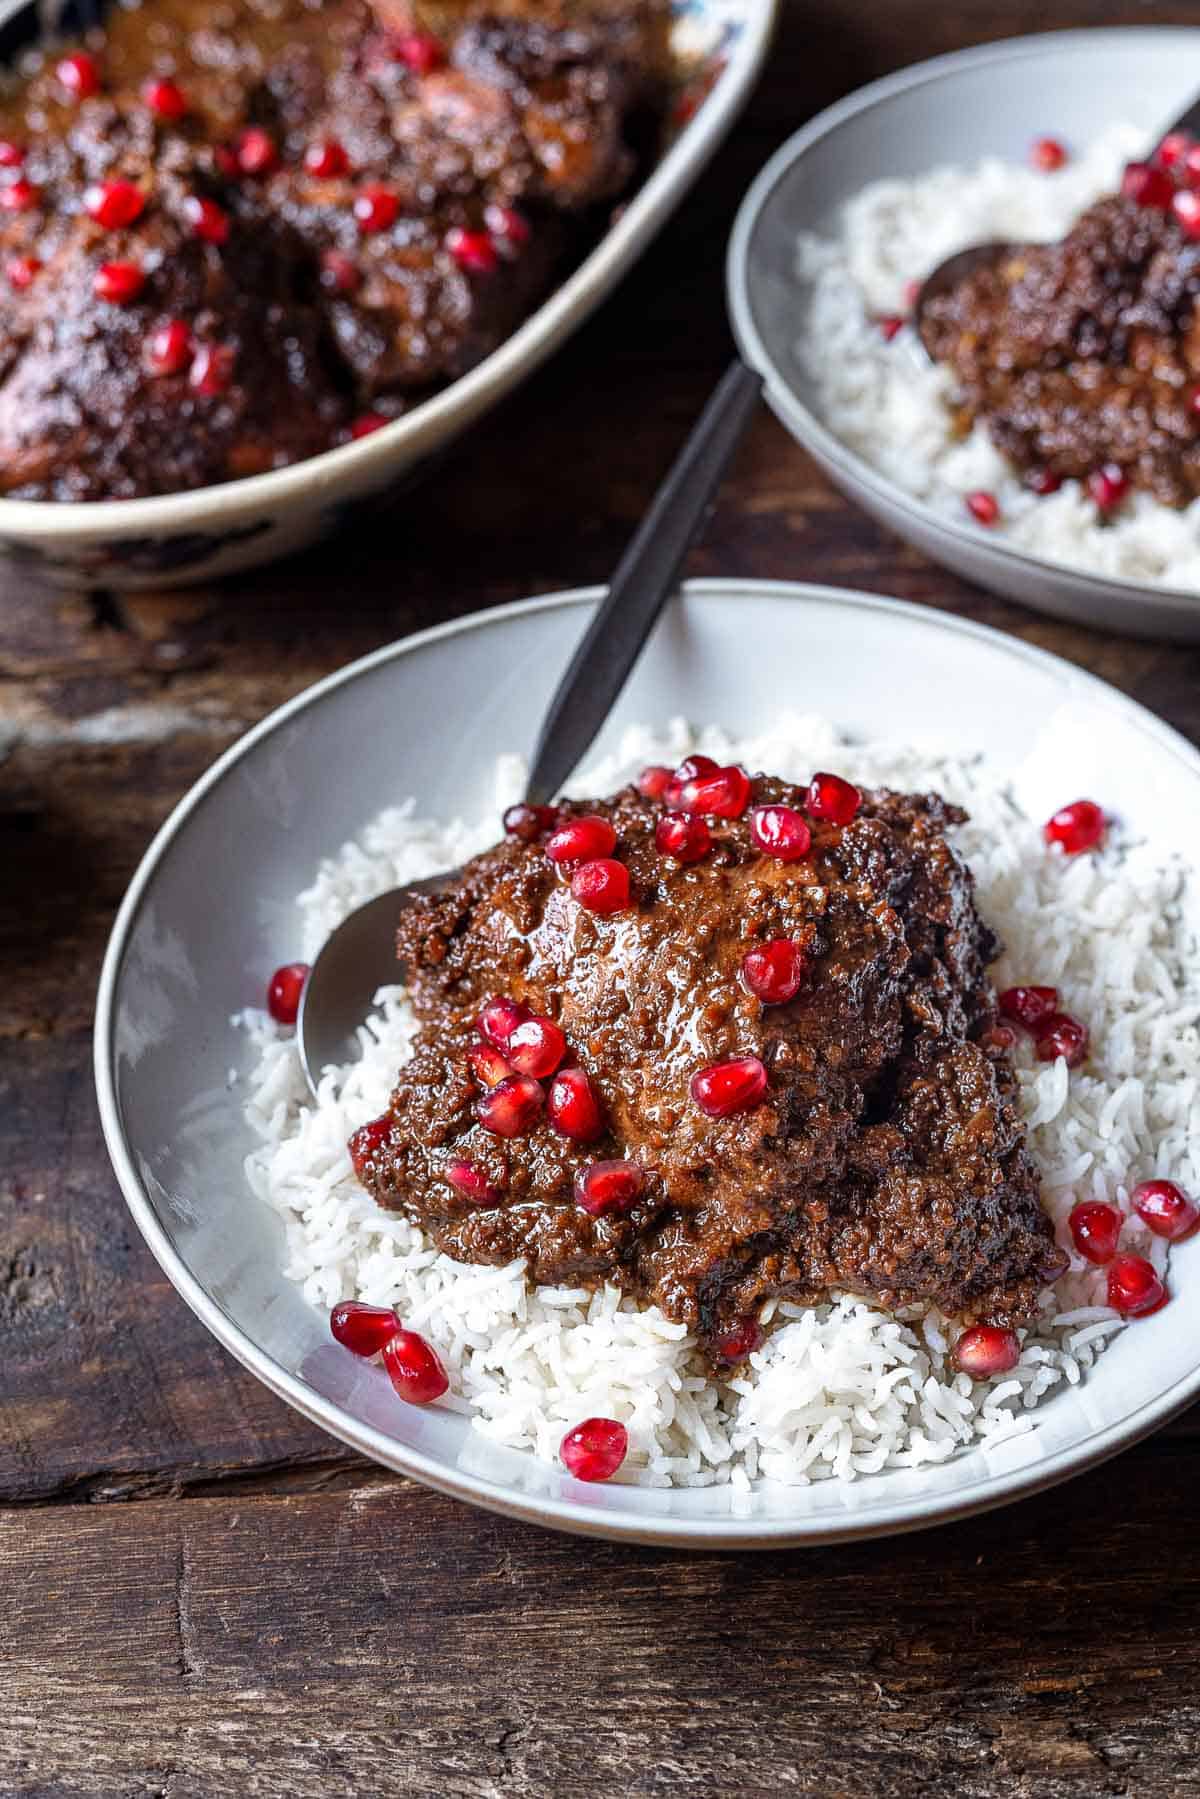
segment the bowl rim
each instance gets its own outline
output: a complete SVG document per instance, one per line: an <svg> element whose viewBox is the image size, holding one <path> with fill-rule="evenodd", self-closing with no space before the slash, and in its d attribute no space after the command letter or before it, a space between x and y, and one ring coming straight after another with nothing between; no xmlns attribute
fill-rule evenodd
<svg viewBox="0 0 1200 1799"><path fill-rule="evenodd" d="M543 362L631 268L719 147L750 93L765 60L782 0L740 0L741 30L703 102L585 258L490 355L397 420L366 436L272 471L191 490L126 500L65 501L0 499L0 540L88 540L177 534L258 514L304 497L317 504L336 500L345 478L374 470L386 486L386 470L402 448L412 452L397 474L453 435L455 425L466 427ZM34 4L34 0L0 0L0 27Z"/></svg>
<svg viewBox="0 0 1200 1799"><path fill-rule="evenodd" d="M1200 1364L1139 1410L1030 1467L983 1477L962 1494L909 1496L864 1517L660 1518L625 1515L579 1501L527 1495L477 1474L458 1470L358 1420L319 1394L252 1342L195 1278L158 1219L126 1138L116 1087L115 1033L119 988L126 950L157 868L194 813L248 753L330 693L425 647L534 613L595 605L607 590L590 585L475 612L386 645L312 684L266 716L219 756L180 800L150 841L120 905L106 948L95 1005L94 1078L104 1139L128 1209L154 1257L176 1290L217 1341L281 1399L359 1453L456 1499L521 1521L614 1541L709 1550L769 1549L849 1541L898 1534L964 1518L1047 1489L1106 1460L1166 1423L1200 1395ZM681 583L673 605L695 598L735 600L746 594L800 605L809 599L905 619L968 637L1079 685L1093 701L1121 713L1200 778L1200 750L1137 702L1058 656L983 624L889 596L819 584L723 577Z"/></svg>
<svg viewBox="0 0 1200 1799"><path fill-rule="evenodd" d="M866 489L880 505L913 518L925 529L949 536L961 549L1038 576L1080 582L1127 600L1151 598L1156 607L1193 622L1200 605L1200 592L1159 585L1054 561L1002 541L989 539L903 490L850 449L800 397L763 341L754 316L751 242L774 192L804 155L823 139L878 106L915 89L953 79L964 71L1022 61L1057 50L1086 55L1109 53L1134 39L1163 44L1172 37L1186 43L1193 57L1200 42L1200 26L1150 25L1059 30L1010 38L929 59L868 84L823 110L784 142L764 166L747 191L736 216L726 254L726 295L733 331L742 355L763 377L767 402L796 439L851 485Z"/></svg>

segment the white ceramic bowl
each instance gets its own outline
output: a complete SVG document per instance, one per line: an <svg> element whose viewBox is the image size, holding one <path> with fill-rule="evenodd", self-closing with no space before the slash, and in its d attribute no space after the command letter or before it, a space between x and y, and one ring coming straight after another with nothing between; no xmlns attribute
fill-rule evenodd
<svg viewBox="0 0 1200 1799"><path fill-rule="evenodd" d="M294 551L339 526L355 506L415 476L421 466L494 406L553 352L615 286L670 215L718 147L749 95L771 37L778 0L673 0L672 46L677 75L676 110L696 108L601 241L521 327L482 363L389 426L365 438L278 471L180 494L129 501L68 504L0 499L0 557L61 586L161 587L214 578ZM0 26L7 40L36 41L36 8L32 0L0 0Z"/></svg>
<svg viewBox="0 0 1200 1799"><path fill-rule="evenodd" d="M294 932L293 900L318 863L384 807L413 792L429 814L480 816L489 804L492 763L502 749L529 752L540 713L599 596L595 589L493 610L406 640L348 667L281 708L223 756L174 812L149 849L118 915L104 967L95 1022L97 1087L106 1140L132 1214L166 1273L213 1334L276 1392L335 1435L390 1467L499 1512L591 1535L701 1547L770 1546L892 1533L973 1512L1043 1487L1104 1458L1171 1416L1200 1391L1193 1305L1175 1302L1119 1337L1081 1387L1060 1392L1040 1408L1038 1431L936 1468L770 1492L750 1518L731 1516L729 1489L654 1491L624 1486L586 1487L524 1454L492 1444L454 1413L404 1406L379 1370L332 1344L326 1322L282 1274L282 1223L245 1189L241 1162L252 1142L227 1073L249 1057L230 1015L262 1000L262 979ZM1066 787L1098 793L1135 828L1178 846L1178 824L1200 805L1200 755L1145 711L1067 664L1006 637L929 610L827 588L709 580L689 584L661 621L597 748L610 747L625 724L686 714L749 734L782 708L826 711L852 733L930 739L981 752L1036 816L1049 815ZM1200 1278L1200 1242L1178 1247L1171 1280L1176 1293ZM1080 759L1068 770L1038 740L1077 743Z"/></svg>
<svg viewBox="0 0 1200 1799"><path fill-rule="evenodd" d="M1070 569L1013 548L965 520L960 524L907 494L850 450L821 420L810 380L796 353L805 294L794 269L800 231L830 232L844 203L867 184L886 175L913 176L939 164L971 163L988 154L1024 163L1032 139L1050 130L1070 143L1085 144L1109 123L1128 120L1151 134L1181 113L1200 88L1200 30L1155 27L1054 33L1005 42L932 60L870 85L820 115L785 143L753 183L735 222L726 267L732 322L744 357L763 375L771 408L838 486L865 510L936 560L994 591L1060 617L1136 635L1200 641L1200 595Z"/></svg>

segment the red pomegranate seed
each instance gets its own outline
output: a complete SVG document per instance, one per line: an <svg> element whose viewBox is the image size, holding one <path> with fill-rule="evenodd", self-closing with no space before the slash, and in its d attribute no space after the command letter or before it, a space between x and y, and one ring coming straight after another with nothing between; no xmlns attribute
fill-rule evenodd
<svg viewBox="0 0 1200 1799"><path fill-rule="evenodd" d="M1075 855L1097 847L1102 842L1106 828L1106 816L1099 806L1088 800L1079 800L1062 808L1053 815L1044 827L1043 834L1047 843L1059 845L1067 855Z"/></svg>
<svg viewBox="0 0 1200 1799"><path fill-rule="evenodd" d="M529 1016L528 1008L506 996L493 996L486 1001L479 1015L477 1026L481 1036L503 1050L515 1028Z"/></svg>
<svg viewBox="0 0 1200 1799"><path fill-rule="evenodd" d="M1025 484L1031 491L1040 496L1047 496L1059 490L1061 486L1061 477L1048 468L1031 469L1025 478Z"/></svg>
<svg viewBox="0 0 1200 1799"><path fill-rule="evenodd" d="M752 949L745 955L741 968L742 979L747 989L765 1004L776 1005L786 1003L796 996L804 980L807 969L807 961L801 945L793 939L777 938Z"/></svg>
<svg viewBox="0 0 1200 1799"><path fill-rule="evenodd" d="M348 1140L347 1147L355 1174L361 1182L372 1167L376 1157L390 1137L392 1122L390 1115L384 1114L358 1128Z"/></svg>
<svg viewBox="0 0 1200 1799"><path fill-rule="evenodd" d="M712 835L705 819L682 812L669 812L660 816L656 823L655 844L660 853L682 864L691 864L703 858L712 847Z"/></svg>
<svg viewBox="0 0 1200 1799"><path fill-rule="evenodd" d="M599 1417L586 1419L565 1434L560 1445L560 1456L565 1467L574 1478L591 1483L607 1480L620 1469L628 1452L628 1438L626 1428L615 1420Z"/></svg>
<svg viewBox="0 0 1200 1799"><path fill-rule="evenodd" d="M551 861L557 864L572 864L608 856L616 848L617 836L612 824L601 815L589 814L565 820L556 828L546 842L545 853Z"/></svg>
<svg viewBox="0 0 1200 1799"><path fill-rule="evenodd" d="M1186 236L1193 239L1200 238L1200 194L1190 188L1184 188L1177 191L1172 198L1171 209L1173 217Z"/></svg>
<svg viewBox="0 0 1200 1799"><path fill-rule="evenodd" d="M998 997L998 1008L1004 1016L1013 1019L1031 1032L1036 1032L1042 1023L1056 1011L1059 1003L1059 994L1056 988L1044 986L1015 987L1002 991Z"/></svg>
<svg viewBox="0 0 1200 1799"><path fill-rule="evenodd" d="M1115 509L1125 497L1129 488L1129 482L1123 470L1117 464L1109 463L1094 471L1088 476L1086 485L1089 493L1097 507L1103 513Z"/></svg>
<svg viewBox="0 0 1200 1799"><path fill-rule="evenodd" d="M557 825L559 813L556 807L518 803L508 808L503 815L503 827L506 834L526 843L535 841Z"/></svg>
<svg viewBox="0 0 1200 1799"><path fill-rule="evenodd" d="M224 244L228 239L230 227L229 219L224 209L211 199L191 195L184 201L184 212L194 236L204 241L217 245Z"/></svg>
<svg viewBox="0 0 1200 1799"><path fill-rule="evenodd" d="M392 42L392 53L394 60L401 62L418 75L427 76L440 67L446 58L442 43L430 33L416 31L397 38Z"/></svg>
<svg viewBox="0 0 1200 1799"><path fill-rule="evenodd" d="M354 215L363 234L371 234L389 229L394 223L399 213L399 200L391 190L376 186L362 188L354 200L353 209Z"/></svg>
<svg viewBox="0 0 1200 1799"><path fill-rule="evenodd" d="M675 770L663 793L664 804L670 809L678 809L683 788L691 780L703 774L715 772L718 766L714 759L698 754L687 757Z"/></svg>
<svg viewBox="0 0 1200 1799"><path fill-rule="evenodd" d="M376 412L367 412L357 416L349 425L349 437L355 441L373 434L393 421L386 416Z"/></svg>
<svg viewBox="0 0 1200 1799"><path fill-rule="evenodd" d="M18 291L28 288L43 265L37 257L16 257L7 262L5 272L10 285Z"/></svg>
<svg viewBox="0 0 1200 1799"><path fill-rule="evenodd" d="M41 189L22 177L18 178L0 190L0 207L12 212L21 212L31 210L37 207L41 200Z"/></svg>
<svg viewBox="0 0 1200 1799"><path fill-rule="evenodd" d="M330 1314L330 1328L335 1339L356 1355L369 1357L379 1353L400 1327L400 1322L393 1308L376 1306L347 1300L333 1307Z"/></svg>
<svg viewBox="0 0 1200 1799"><path fill-rule="evenodd" d="M241 175L236 154L232 147L222 144L217 144L212 147L212 157L216 167L221 174L229 179L234 179Z"/></svg>
<svg viewBox="0 0 1200 1799"><path fill-rule="evenodd" d="M23 164L26 153L25 147L9 140L0 140L0 168L17 168Z"/></svg>
<svg viewBox="0 0 1200 1799"><path fill-rule="evenodd" d="M188 103L182 89L173 81L166 78L149 81L142 89L142 98L147 107L158 117L170 122L176 121L188 112Z"/></svg>
<svg viewBox="0 0 1200 1799"><path fill-rule="evenodd" d="M189 371L189 385L199 394L205 397L216 397L226 391L230 385L233 377L234 353L229 346L214 344L201 344L196 350Z"/></svg>
<svg viewBox="0 0 1200 1799"><path fill-rule="evenodd" d="M492 237L486 232L472 231L455 226L446 233L445 246L460 268L466 272L485 275L494 272L498 263L498 253Z"/></svg>
<svg viewBox="0 0 1200 1799"><path fill-rule="evenodd" d="M1116 1253L1123 1222L1121 1213L1111 1206L1098 1202L1086 1202L1074 1207L1068 1217L1068 1224L1076 1249L1089 1261L1097 1265L1107 1264Z"/></svg>
<svg viewBox="0 0 1200 1799"><path fill-rule="evenodd" d="M1176 1241L1187 1235L1200 1219L1200 1209L1175 1182L1164 1179L1155 1179L1140 1184L1134 1189L1131 1197L1134 1210L1153 1233L1170 1241Z"/></svg>
<svg viewBox="0 0 1200 1799"><path fill-rule="evenodd" d="M1126 1253L1116 1257L1110 1265L1107 1286L1108 1304L1124 1316L1141 1316L1156 1310L1166 1300L1166 1288L1150 1262L1138 1254Z"/></svg>
<svg viewBox="0 0 1200 1799"><path fill-rule="evenodd" d="M237 140L236 151L238 166L243 173L253 176L267 175L276 168L279 160L277 146L272 135L261 128L251 126L241 131Z"/></svg>
<svg viewBox="0 0 1200 1799"><path fill-rule="evenodd" d="M1065 1012L1054 1012L1040 1022L1034 1032L1037 1057L1044 1061L1052 1061L1062 1057L1070 1068L1078 1067L1087 1057L1089 1035L1087 1026Z"/></svg>
<svg viewBox="0 0 1200 1799"><path fill-rule="evenodd" d="M805 798L804 807L809 816L841 826L848 825L856 815L861 803L861 794L855 786L837 775L826 772L817 772L812 778Z"/></svg>
<svg viewBox="0 0 1200 1799"><path fill-rule="evenodd" d="M440 1398L449 1389L449 1380L442 1363L432 1346L419 1334L406 1329L399 1329L384 1346L382 1352L383 1363L396 1393L409 1404L426 1405Z"/></svg>
<svg viewBox="0 0 1200 1799"><path fill-rule="evenodd" d="M448 1183L463 1197L480 1206L491 1206L496 1203L498 1195L483 1173L466 1159L455 1157L448 1162L445 1173Z"/></svg>
<svg viewBox="0 0 1200 1799"><path fill-rule="evenodd" d="M97 299L119 305L128 304L137 298L144 286L145 274L138 264L127 262L112 262L99 265L92 284Z"/></svg>
<svg viewBox="0 0 1200 1799"><path fill-rule="evenodd" d="M92 96L98 92L101 84L98 66L92 57L81 51L65 55L56 65L55 74L57 81L76 102Z"/></svg>
<svg viewBox="0 0 1200 1799"><path fill-rule="evenodd" d="M1192 144L1188 149L1183 157L1182 166L1177 172L1185 184L1190 187L1195 187L1200 180L1200 145Z"/></svg>
<svg viewBox="0 0 1200 1799"><path fill-rule="evenodd" d="M1000 505L994 494L985 490L977 490L966 494L964 503L967 509L978 523L986 527L994 526L998 522L1000 515Z"/></svg>
<svg viewBox="0 0 1200 1799"><path fill-rule="evenodd" d="M761 1346L765 1335L757 1317L747 1316L726 1332L714 1339L712 1347L716 1358L730 1364L741 1362Z"/></svg>
<svg viewBox="0 0 1200 1799"><path fill-rule="evenodd" d="M886 342L892 342L903 328L906 322L903 316L896 314L878 316L875 322L880 333Z"/></svg>
<svg viewBox="0 0 1200 1799"><path fill-rule="evenodd" d="M508 1039L506 1054L516 1072L541 1080L548 1079L560 1065L566 1053L567 1045L564 1033L550 1018L534 1016L519 1023Z"/></svg>
<svg viewBox="0 0 1200 1799"><path fill-rule="evenodd" d="M300 961L277 968L271 977L267 992L267 1007L270 1015L277 1023L289 1026L295 1024L303 988L309 972L309 965Z"/></svg>
<svg viewBox="0 0 1200 1799"><path fill-rule="evenodd" d="M1171 168L1184 159L1193 142L1189 134L1182 132L1173 132L1167 134L1158 147L1154 160L1163 168Z"/></svg>
<svg viewBox="0 0 1200 1799"><path fill-rule="evenodd" d="M688 813L732 819L741 817L746 810L751 796L751 782L744 770L737 766L727 766L700 773L683 783L676 808Z"/></svg>
<svg viewBox="0 0 1200 1799"><path fill-rule="evenodd" d="M336 178L345 174L349 167L349 158L342 144L334 138L317 139L307 146L304 155L304 167L314 177L322 179Z"/></svg>
<svg viewBox="0 0 1200 1799"><path fill-rule="evenodd" d="M980 1042L984 1047L1008 1053L1014 1048L1018 1040L1018 1032L1011 1024L998 1020L980 1034Z"/></svg>
<svg viewBox="0 0 1200 1799"><path fill-rule="evenodd" d="M192 354L192 340L189 326L181 319L169 319L161 322L151 333L146 342L145 361L150 372L161 375L181 373L189 364Z"/></svg>
<svg viewBox="0 0 1200 1799"><path fill-rule="evenodd" d="M523 1075L513 1074L481 1096L476 1103L476 1113L482 1126L494 1135L510 1138L525 1134L533 1127L542 1109L544 1098L543 1090L537 1081Z"/></svg>
<svg viewBox="0 0 1200 1799"><path fill-rule="evenodd" d="M547 1100L547 1109L551 1124L560 1135L577 1142L593 1142L603 1134L605 1126L600 1102L590 1078L582 1068L573 1067L560 1070L551 1083Z"/></svg>
<svg viewBox="0 0 1200 1799"><path fill-rule="evenodd" d="M491 1089L515 1072L502 1051L492 1044L481 1039L471 1044L467 1049L466 1058L474 1076L484 1089Z"/></svg>
<svg viewBox="0 0 1200 1799"><path fill-rule="evenodd" d="M640 772L636 782L637 789L642 796L648 799L659 799L664 795L672 780L672 770L662 765L649 765Z"/></svg>
<svg viewBox="0 0 1200 1799"><path fill-rule="evenodd" d="M1121 193L1142 207L1164 210L1170 206L1175 189L1172 179L1164 170L1142 162L1132 162L1125 167L1121 184Z"/></svg>
<svg viewBox="0 0 1200 1799"><path fill-rule="evenodd" d="M691 1097L705 1114L714 1118L724 1118L751 1108L759 1102L768 1087L767 1071L758 1056L749 1055L714 1064L696 1074L690 1082Z"/></svg>
<svg viewBox="0 0 1200 1799"><path fill-rule="evenodd" d="M608 916L626 909L630 903L630 879L628 869L621 862L608 858L601 858L582 863L571 876L571 892L576 901L587 910L601 916Z"/></svg>
<svg viewBox="0 0 1200 1799"><path fill-rule="evenodd" d="M595 1163L577 1173L574 1188L576 1204L590 1216L601 1217L624 1213L633 1206L643 1190L645 1182L644 1172L637 1163L629 1160L613 1160Z"/></svg>
<svg viewBox="0 0 1200 1799"><path fill-rule="evenodd" d="M1035 139L1031 147L1031 161L1034 167L1043 172L1053 172L1062 168L1069 159L1066 147L1056 138L1046 136Z"/></svg>
<svg viewBox="0 0 1200 1799"><path fill-rule="evenodd" d="M325 250L321 257L321 281L323 286L343 295L352 295L361 287L363 278L361 271L351 258L335 250Z"/></svg>
<svg viewBox="0 0 1200 1799"><path fill-rule="evenodd" d="M954 1360L960 1369L975 1379L982 1379L1007 1372L1016 1366L1020 1358L1021 1346L1015 1330L987 1325L970 1328L961 1334L954 1347Z"/></svg>
<svg viewBox="0 0 1200 1799"><path fill-rule="evenodd" d="M783 862L792 862L805 858L811 847L811 831L801 814L790 806L774 804L756 808L751 815L750 830L753 841L764 854Z"/></svg>
<svg viewBox="0 0 1200 1799"><path fill-rule="evenodd" d="M519 248L529 241L532 229L524 216L512 208L492 202L485 207L484 220L491 237L510 252Z"/></svg>
<svg viewBox="0 0 1200 1799"><path fill-rule="evenodd" d="M144 211L145 196L140 188L130 181L111 180L89 186L84 193L84 208L94 220L106 229L123 228L133 223Z"/></svg>

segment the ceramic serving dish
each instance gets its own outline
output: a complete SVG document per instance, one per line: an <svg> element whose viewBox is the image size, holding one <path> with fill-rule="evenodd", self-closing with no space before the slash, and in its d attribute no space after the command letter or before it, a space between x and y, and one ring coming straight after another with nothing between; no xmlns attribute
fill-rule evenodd
<svg viewBox="0 0 1200 1799"><path fill-rule="evenodd" d="M624 275L699 175L748 97L770 39L778 0L674 0L671 38L677 77L668 141L660 160L589 255L507 341L478 366L385 429L279 471L182 494L129 501L64 504L0 499L0 556L62 586L83 587L117 582L124 588L178 585L261 563L302 547L340 525L356 506L415 476L420 467L496 404L555 349ZM37 39L39 9L34 0L0 0L0 58L11 60Z"/></svg>
<svg viewBox="0 0 1200 1799"><path fill-rule="evenodd" d="M873 84L827 110L789 140L765 167L744 200L731 240L727 265L729 306L742 354L764 376L768 401L781 420L842 490L865 510L936 560L1001 595L1078 622L1143 636L1200 641L1200 595L1074 570L1011 547L966 520L948 518L903 491L857 456L823 423L797 349L806 296L795 270L797 236L803 231L829 232L843 204L868 183L888 175L911 176L939 164L972 163L989 154L1024 163L1032 140L1049 129L1069 143L1085 144L1110 122L1129 121L1152 135L1181 113L1200 88L1200 30L1133 28L1056 33L1020 39L935 59Z"/></svg>
<svg viewBox="0 0 1200 1799"><path fill-rule="evenodd" d="M492 803L491 769L501 749L529 753L535 723L599 596L592 590L496 609L410 638L348 667L284 706L224 755L178 807L149 849L118 915L104 966L96 1019L96 1075L104 1132L130 1211L170 1280L216 1338L287 1402L361 1452L444 1491L502 1513L585 1534L704 1548L824 1542L908 1530L983 1509L1062 1480L1145 1434L1200 1393L1192 1305L1174 1302L1121 1335L1083 1382L1042 1403L1037 1430L931 1468L766 1490L745 1517L732 1512L730 1487L660 1491L625 1485L583 1487L559 1469L485 1439L460 1413L403 1405L379 1368L359 1361L330 1340L327 1321L283 1274L283 1224L246 1189L242 1160L253 1143L232 1074L252 1056L231 1015L262 1000L264 978L294 934L294 899L320 862L385 806L414 793L429 816L482 816ZM1034 816L1047 816L1063 795L1063 743L1080 746L1070 785L1102 795L1132 830L1178 847L1178 822L1200 806L1200 754L1144 710L1056 658L954 617L876 597L796 584L691 582L663 616L596 749L603 754L627 724L685 715L747 734L784 709L819 708L849 732L977 751ZM1200 1277L1200 1240L1176 1246L1170 1284L1177 1295ZM516 709L501 670L520 670L522 704ZM771 643L771 657L745 655L746 642Z"/></svg>

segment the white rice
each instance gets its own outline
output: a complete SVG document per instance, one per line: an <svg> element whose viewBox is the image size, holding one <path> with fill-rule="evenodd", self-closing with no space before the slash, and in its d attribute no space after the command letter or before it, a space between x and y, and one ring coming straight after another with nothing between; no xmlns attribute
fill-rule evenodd
<svg viewBox="0 0 1200 1799"><path fill-rule="evenodd" d="M1144 135L1130 125L1116 125L1053 174L989 158L972 167L941 166L913 179L885 179L868 185L842 211L835 236L802 235L795 262L803 293L803 323L795 355L812 384L815 411L844 444L900 488L958 524L970 523L963 497L976 489L993 492L1001 505L1000 521L988 533L1049 561L1154 585L1200 590L1200 499L1181 511L1166 506L1143 493L1134 494L1104 525L1080 483L1068 480L1054 495L1039 497L1026 488L979 424L964 441L954 437L947 402L954 389L950 371L930 364L909 325L888 343L876 323L881 316L907 313L906 291L952 252L987 240L1048 241L1063 236L1086 206L1118 185L1123 164L1144 150Z"/></svg>
<svg viewBox="0 0 1200 1799"><path fill-rule="evenodd" d="M520 1260L502 1268L463 1266L439 1254L409 1222L380 1210L354 1180L344 1145L352 1129L382 1111L414 1025L401 988L383 990L354 1065L325 1072L317 1105L308 1101L292 1036L258 1012L244 1017L255 1051L245 1112L261 1143L246 1160L249 1185L287 1224L286 1272L321 1309L349 1296L396 1307L404 1321L434 1342L452 1377L445 1403L467 1412L482 1434L553 1462L564 1430L591 1414L613 1416L628 1426L632 1452L617 1479L653 1487L733 1484L735 1505L766 1481L796 1485L930 1463L1031 1428L1033 1407L1062 1383L1078 1383L1122 1322L1105 1304L1105 1276L1076 1257L1024 1339L1020 1364L1002 1379L972 1384L948 1360L955 1329L937 1311L898 1318L847 1295L813 1308L771 1303L766 1342L734 1380L708 1378L684 1328L612 1289L527 1288ZM977 877L980 907L1008 944L996 981L1053 983L1092 1030L1093 1055L1080 1072L1036 1062L1027 1046L1017 1050L1023 1109L1061 1243L1070 1206L1086 1196L1129 1209L1128 1189L1155 1173L1200 1186L1200 989L1178 868L1114 829L1103 852L1069 860L1046 850L1037 827L965 760L881 744L847 746L818 718L785 716L759 738L733 743L714 729L694 737L679 720L662 736L632 729L617 756L592 769L576 791L609 792L648 761L676 761L692 747L796 780L831 766L862 782L941 791L972 810L958 840ZM497 812L519 793L521 766L510 757L498 765L494 808L472 826L421 821L410 804L387 811L322 867L298 903L299 950L310 959L331 927L362 901L396 884L454 864L494 839ZM1164 1268L1167 1248L1131 1216L1122 1241Z"/></svg>

